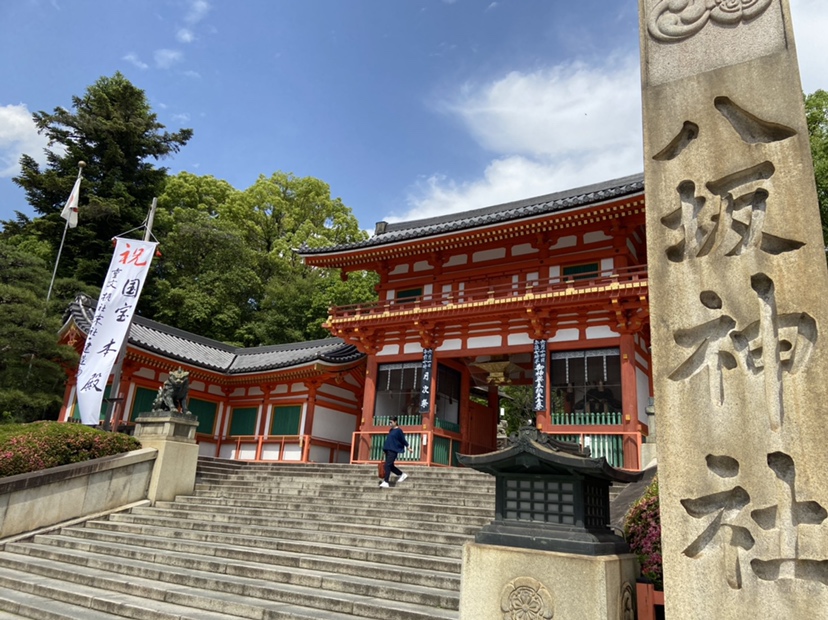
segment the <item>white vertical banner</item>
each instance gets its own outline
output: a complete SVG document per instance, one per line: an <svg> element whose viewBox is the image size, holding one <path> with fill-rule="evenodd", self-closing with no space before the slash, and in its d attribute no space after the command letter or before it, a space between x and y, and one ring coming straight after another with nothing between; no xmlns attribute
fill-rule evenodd
<svg viewBox="0 0 828 620"><path fill-rule="evenodd" d="M121 346L125 343L126 336L157 245L153 242L116 238L116 248L105 279L79 364L77 378L77 395L81 421L85 425L98 425L105 387Z"/></svg>

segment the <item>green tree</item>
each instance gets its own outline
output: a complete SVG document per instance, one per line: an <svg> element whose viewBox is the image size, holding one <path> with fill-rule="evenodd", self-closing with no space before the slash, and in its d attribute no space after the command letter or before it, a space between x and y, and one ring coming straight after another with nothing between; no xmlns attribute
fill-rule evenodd
<svg viewBox="0 0 828 620"><path fill-rule="evenodd" d="M824 241L828 247L828 92L819 89L813 93L805 96L805 109L815 173L817 193L821 217Z"/></svg>
<svg viewBox="0 0 828 620"><path fill-rule="evenodd" d="M245 243L243 235L234 225L196 209L176 208L172 214L172 230L162 239L161 256L156 262L155 279L155 295L151 310L156 320L211 338L241 345L243 327L253 319L262 293L262 283L255 269L256 255Z"/></svg>
<svg viewBox="0 0 828 620"><path fill-rule="evenodd" d="M193 130L185 129L172 133L166 132L151 109L144 92L132 85L120 72L111 77L102 77L86 90L83 97L72 97L72 111L57 106L52 113L41 111L32 115L38 130L49 138L51 147L47 151L47 164L43 170L29 154L21 157L21 174L12 180L25 190L29 203L39 216L32 220L17 212L16 220L4 222L3 238L24 237L25 243L36 244L46 241L55 254L64 228L64 222L59 215L75 180L80 160L86 162L80 200L79 227L69 231L60 266L60 274L72 274L90 285L99 285L105 275L111 256L110 238L142 224L153 197L162 192L167 170L155 167L154 162L179 151L191 138Z"/></svg>
<svg viewBox="0 0 828 620"><path fill-rule="evenodd" d="M0 240L0 309L0 415L2 419L25 422L41 419L55 419L60 409L66 378L65 367L74 365L77 361L77 354L71 347L58 345L56 335L62 323L61 314L56 308L65 308L68 302L64 293L84 287L75 281L58 280L55 287L54 300L49 309L45 309L45 299L51 276L50 271L43 260Z"/></svg>

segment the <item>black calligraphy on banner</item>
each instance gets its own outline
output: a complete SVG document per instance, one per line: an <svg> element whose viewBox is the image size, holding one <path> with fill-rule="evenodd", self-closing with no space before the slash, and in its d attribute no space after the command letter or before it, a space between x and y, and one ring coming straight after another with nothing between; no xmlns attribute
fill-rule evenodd
<svg viewBox="0 0 828 620"><path fill-rule="evenodd" d="M534 392L534 411L544 411L546 407L547 347L545 340L535 340L533 348L534 352L533 370L534 374L533 378Z"/></svg>
<svg viewBox="0 0 828 620"><path fill-rule="evenodd" d="M139 296L149 268L156 244L152 242L137 241L117 238L115 252L101 290L101 294L90 326L78 369L77 397L81 420L85 424L92 425L98 423L103 392L120 349L125 340Z"/></svg>
<svg viewBox="0 0 828 620"><path fill-rule="evenodd" d="M429 348L423 349L422 373L422 377L420 394L419 409L419 414L428 414L430 411L432 376L433 350Z"/></svg>

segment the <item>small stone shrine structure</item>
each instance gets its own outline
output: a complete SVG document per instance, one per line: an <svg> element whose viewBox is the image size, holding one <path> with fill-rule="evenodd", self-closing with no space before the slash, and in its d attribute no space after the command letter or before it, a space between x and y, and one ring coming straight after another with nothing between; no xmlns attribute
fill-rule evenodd
<svg viewBox="0 0 828 620"><path fill-rule="evenodd" d="M823 618L828 611L828 494L825 407L828 402L828 278L788 0L639 0L640 7L650 302L655 395L659 413L659 461L666 614L671 619Z"/></svg>
<svg viewBox="0 0 828 620"><path fill-rule="evenodd" d="M630 482L637 480L641 474L611 468L604 458L592 458L577 445L557 441L531 427L526 427L511 437L507 448L487 454L458 457L463 465L494 475L496 479L496 519L476 534L475 541L464 546L460 608L460 620L501 620L505 618L547 619L552 618L607 618L634 619L633 589L638 567L624 540L609 530L609 487L613 481Z"/></svg>

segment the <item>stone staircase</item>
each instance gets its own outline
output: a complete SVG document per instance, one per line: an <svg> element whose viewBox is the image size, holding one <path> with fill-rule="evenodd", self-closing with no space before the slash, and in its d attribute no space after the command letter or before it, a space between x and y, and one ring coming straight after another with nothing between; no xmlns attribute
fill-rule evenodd
<svg viewBox="0 0 828 620"><path fill-rule="evenodd" d="M267 620L361 620L374 619L425 620L456 619L458 614L462 545L494 517L494 478L471 470L401 467L411 476L397 487L379 490L374 466L252 464L200 458L195 494L151 507L139 507L6 545L0 553L0 619L19 618L90 620L119 617L152 620L210 620L244 618Z"/></svg>

